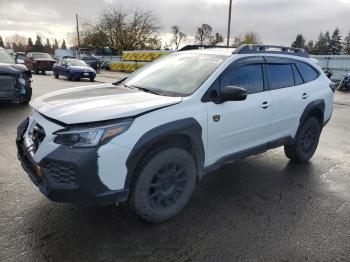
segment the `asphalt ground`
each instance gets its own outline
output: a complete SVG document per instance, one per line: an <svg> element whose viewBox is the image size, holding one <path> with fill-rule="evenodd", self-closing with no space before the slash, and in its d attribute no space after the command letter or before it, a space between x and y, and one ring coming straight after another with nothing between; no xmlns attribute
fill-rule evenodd
<svg viewBox="0 0 350 262"><path fill-rule="evenodd" d="M16 155L15 140L17 125L32 111L29 106L4 104L0 105L0 261L267 261L350 261L350 92L340 92L336 91L332 121L324 128L317 152L309 163L305 165L292 164L284 155L282 147L223 167L219 170L204 177L200 182L188 206L174 219L159 225L146 224L133 214L125 204L106 206L91 207L54 203L45 198L32 183L21 167ZM50 75L34 75L33 90L34 97L53 91L68 87L94 84L87 81L71 82L64 79L55 79ZM103 73L97 77L97 82L112 82L123 74Z"/></svg>

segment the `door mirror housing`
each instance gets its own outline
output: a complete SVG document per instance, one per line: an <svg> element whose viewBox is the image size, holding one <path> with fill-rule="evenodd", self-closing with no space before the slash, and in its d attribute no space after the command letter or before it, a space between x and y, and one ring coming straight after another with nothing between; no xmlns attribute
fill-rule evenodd
<svg viewBox="0 0 350 262"><path fill-rule="evenodd" d="M225 87L221 89L220 96L216 99L213 101L216 103L223 103L227 101L242 101L246 99L248 94L247 90L245 88L234 86L225 86Z"/></svg>

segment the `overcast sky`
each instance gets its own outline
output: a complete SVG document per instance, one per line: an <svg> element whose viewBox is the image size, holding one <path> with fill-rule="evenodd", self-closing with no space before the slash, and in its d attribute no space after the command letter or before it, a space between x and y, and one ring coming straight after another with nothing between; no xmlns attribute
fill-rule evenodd
<svg viewBox="0 0 350 262"><path fill-rule="evenodd" d="M189 36L194 36L197 27L203 23L209 23L214 30L226 36L228 8L229 0L107 0L0 0L0 34L3 38L16 32L28 36L39 34L45 37L62 39L67 37L67 33L74 31L75 21L75 13L78 13L82 21L93 22L96 17L111 3L119 4L126 8L137 8L147 10L151 10L157 15L162 26L162 34L165 39L172 25L178 25ZM233 0L231 35L239 35L252 30L258 32L263 43L288 45L294 40L297 33L303 33L307 39L316 39L320 31L332 30L338 25L343 36L350 31L350 0Z"/></svg>

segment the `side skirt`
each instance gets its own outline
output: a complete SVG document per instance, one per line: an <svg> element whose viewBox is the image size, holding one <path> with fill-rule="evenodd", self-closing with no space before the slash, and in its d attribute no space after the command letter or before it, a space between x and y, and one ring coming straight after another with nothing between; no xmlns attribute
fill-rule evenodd
<svg viewBox="0 0 350 262"><path fill-rule="evenodd" d="M218 169L225 164L235 162L239 160L241 160L247 157L252 155L256 155L281 146L287 144L293 144L293 138L291 137L282 137L284 138L277 139L270 142L265 143L261 145L256 146L252 148L248 149L238 152L232 154L224 157L220 159L213 164L204 168L204 172L203 173L204 175L214 171Z"/></svg>

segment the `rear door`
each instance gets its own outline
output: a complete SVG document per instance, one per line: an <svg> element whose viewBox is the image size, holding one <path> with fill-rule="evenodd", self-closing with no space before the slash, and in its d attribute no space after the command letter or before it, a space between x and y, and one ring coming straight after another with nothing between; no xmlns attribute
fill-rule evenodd
<svg viewBox="0 0 350 262"><path fill-rule="evenodd" d="M215 81L211 89L219 93L221 88L230 85L242 87L247 89L248 93L247 99L243 101L229 101L219 104L210 101L205 104L208 112L208 137L207 164L211 164L230 155L262 145L270 140L271 132L271 120L272 114L270 93L265 91L264 72L263 68L264 60L261 56L257 58L248 58L235 62L225 70L221 76Z"/></svg>
<svg viewBox="0 0 350 262"><path fill-rule="evenodd" d="M299 120L308 100L308 96L305 92L305 88L303 80L298 70L295 65L295 61L287 58L271 57L266 57L266 67L269 89L271 94L273 107L272 128L274 139L286 138L287 137L294 136L299 125Z"/></svg>

